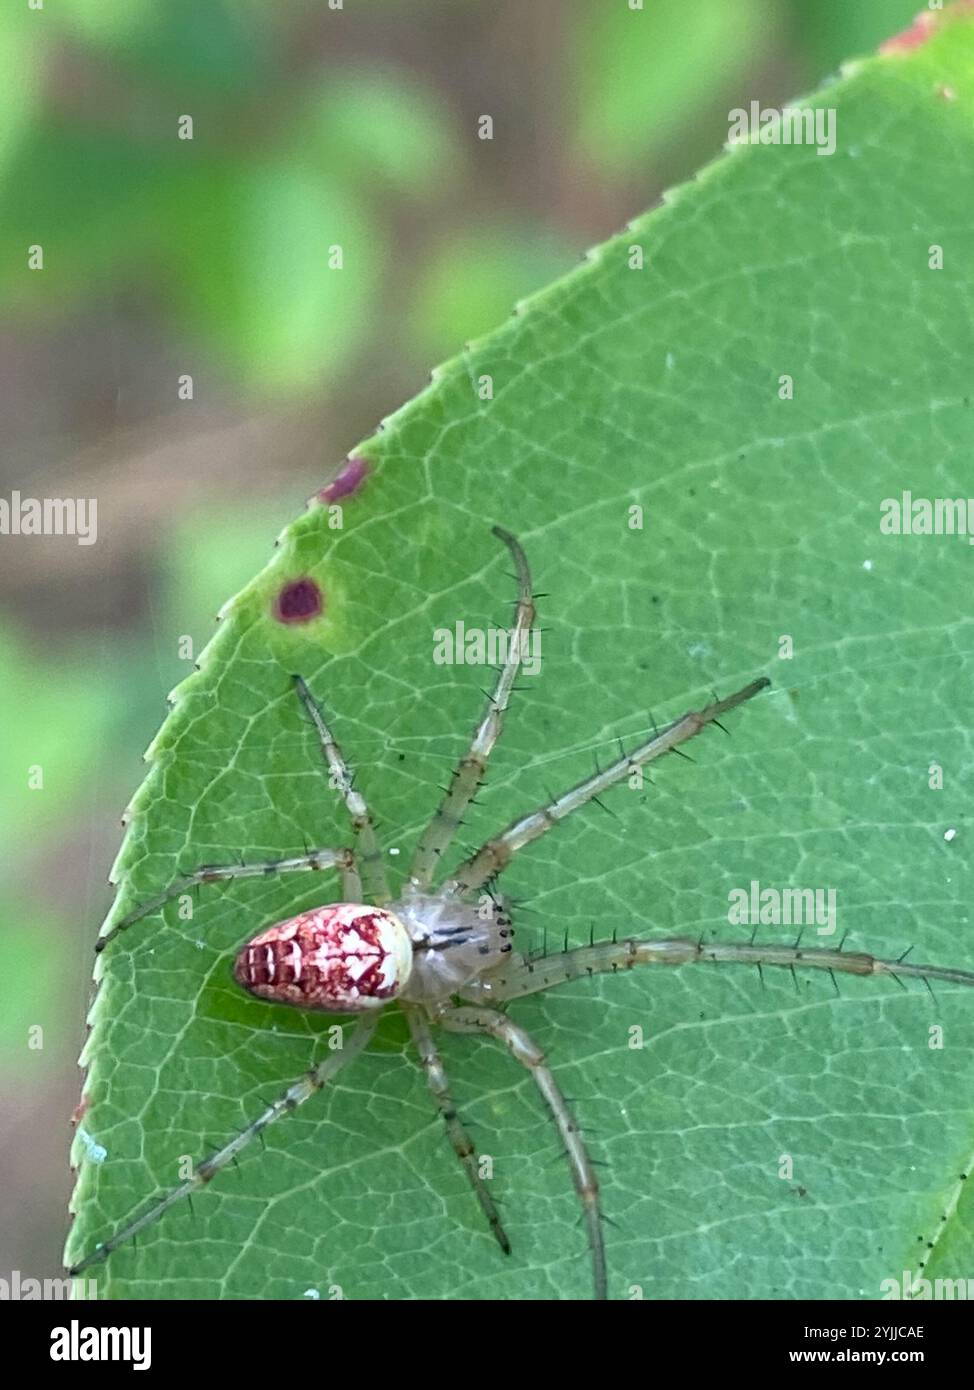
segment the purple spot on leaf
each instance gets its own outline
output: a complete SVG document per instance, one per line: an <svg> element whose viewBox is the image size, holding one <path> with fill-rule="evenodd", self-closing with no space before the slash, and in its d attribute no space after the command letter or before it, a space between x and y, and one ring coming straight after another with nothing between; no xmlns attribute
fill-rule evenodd
<svg viewBox="0 0 974 1390"><path fill-rule="evenodd" d="M352 456L348 459L334 480L318 492L318 499L323 503L331 503L356 492L370 472L368 461L362 458Z"/></svg>
<svg viewBox="0 0 974 1390"><path fill-rule="evenodd" d="M286 623L300 623L309 621L323 612L324 604L322 592L317 584L313 579L305 577L285 584L277 595L274 604L274 616L280 621Z"/></svg>

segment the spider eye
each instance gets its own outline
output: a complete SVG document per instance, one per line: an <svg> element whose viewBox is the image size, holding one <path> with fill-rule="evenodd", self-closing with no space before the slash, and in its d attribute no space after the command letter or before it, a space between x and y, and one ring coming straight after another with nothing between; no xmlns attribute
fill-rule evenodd
<svg viewBox="0 0 974 1390"><path fill-rule="evenodd" d="M323 906L275 924L258 934L239 951L234 967L234 979L245 990L266 1000L324 1012L359 1012L381 1006L399 994L412 970L413 950L409 934L400 919L387 910L360 904L341 903Z"/></svg>

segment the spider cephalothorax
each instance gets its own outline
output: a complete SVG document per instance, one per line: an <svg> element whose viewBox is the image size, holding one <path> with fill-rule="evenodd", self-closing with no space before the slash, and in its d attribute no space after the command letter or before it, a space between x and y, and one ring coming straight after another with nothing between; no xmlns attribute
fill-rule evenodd
<svg viewBox="0 0 974 1390"><path fill-rule="evenodd" d="M401 1006L447 1132L495 1238L506 1253L511 1249L472 1143L456 1112L432 1029L489 1035L529 1070L557 1127L582 1211L591 1252L596 1297L606 1297L608 1288L598 1178L577 1124L540 1047L500 1006L576 978L646 966L730 963L923 978L972 985L974 973L880 958L830 947L784 946L627 937L569 949L539 961L512 952L510 917L493 884L518 852L645 765L670 753L768 686L763 678L680 718L544 806L513 820L434 887L434 881L484 773L501 728L535 615L530 574L522 548L510 533L494 528L513 556L519 583L517 613L507 655L484 713L439 807L422 833L399 898L392 895L368 807L311 692L299 676L294 687L315 728L332 783L340 791L350 816L355 847L317 849L264 864L239 863L198 868L115 922L100 938L97 949L192 886L279 873L332 869L340 873L342 899L271 925L252 938L237 954L233 975L245 990L262 998L302 1008L360 1015L352 1035L174 1188L75 1263L70 1273L79 1273L140 1233L174 1204L207 1183L269 1125L310 1098L367 1046L384 1005Z"/></svg>

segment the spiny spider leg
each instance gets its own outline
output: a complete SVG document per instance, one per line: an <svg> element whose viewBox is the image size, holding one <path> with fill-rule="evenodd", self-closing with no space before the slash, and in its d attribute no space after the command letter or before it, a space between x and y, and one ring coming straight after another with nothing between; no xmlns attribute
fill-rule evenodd
<svg viewBox="0 0 974 1390"><path fill-rule="evenodd" d="M460 993L466 999L490 1002L505 1002L599 973L617 973L644 964L678 966L696 963L735 963L793 969L799 966L858 975L907 976L974 987L974 972L914 963L904 960L884 960L871 955L834 948L744 943L703 943L684 938L643 940L631 938L575 948L537 961L517 960L464 986Z"/></svg>
<svg viewBox="0 0 974 1390"><path fill-rule="evenodd" d="M485 772L489 757L502 731L503 720L535 617L530 569L523 550L516 538L501 527L493 526L492 533L507 545L513 557L519 588L516 617L507 656L483 715L473 734L469 749L453 772L450 786L434 816L422 833L411 863L408 882L412 890L422 892L430 885L439 860L449 846Z"/></svg>
<svg viewBox="0 0 974 1390"><path fill-rule="evenodd" d="M448 1083L442 1059L436 1047L429 1027L421 1010L404 1004L403 1007L438 1110L444 1121L450 1142L468 1177L492 1232L505 1254L509 1254L511 1247L492 1198L479 1172L478 1158L474 1147L458 1116Z"/></svg>
<svg viewBox="0 0 974 1390"><path fill-rule="evenodd" d="M100 953L118 934L165 905L171 899L198 885L233 879L268 876L274 873L310 870L315 871L340 866L344 874L356 873L352 850L320 848L294 857L254 864L236 864L221 866L204 866L178 879L167 888L122 918L113 928L98 939L95 946L96 953Z"/></svg>
<svg viewBox="0 0 974 1390"><path fill-rule="evenodd" d="M339 1050L331 1053L305 1076L291 1086L255 1120L219 1150L200 1163L191 1177L152 1204L145 1212L127 1223L69 1270L69 1276L74 1277L93 1265L103 1261L117 1248L157 1220L172 1206L206 1184L274 1121L291 1112L319 1091L342 1068L366 1047L375 1030L379 1014L362 1016L348 1042Z"/></svg>
<svg viewBox="0 0 974 1390"><path fill-rule="evenodd" d="M487 841L481 849L463 863L440 891L450 896L459 896L475 890L502 871L517 851L540 837L579 808L625 778L633 768L640 767L671 752L729 711L752 698L771 684L767 678L759 678L729 697L714 702L702 710L689 712L633 751L534 812L511 823L497 838Z"/></svg>
<svg viewBox="0 0 974 1390"><path fill-rule="evenodd" d="M342 796L351 819L358 849L356 857L364 891L372 904L381 906L389 902L391 897L371 815L365 800L353 784L353 777L315 699L301 675L293 675L293 680L297 694L305 707L317 732L323 754L331 776Z"/></svg>
<svg viewBox="0 0 974 1390"><path fill-rule="evenodd" d="M505 1045L513 1057L529 1070L548 1106L560 1133L571 1169L576 1192L582 1204L592 1258L596 1300L607 1299L607 1275L598 1184L593 1165L568 1105L551 1071L545 1064L545 1056L526 1031L498 1011L486 1008L455 1007L447 1009L437 1016L437 1020L446 1030L467 1033L486 1033Z"/></svg>

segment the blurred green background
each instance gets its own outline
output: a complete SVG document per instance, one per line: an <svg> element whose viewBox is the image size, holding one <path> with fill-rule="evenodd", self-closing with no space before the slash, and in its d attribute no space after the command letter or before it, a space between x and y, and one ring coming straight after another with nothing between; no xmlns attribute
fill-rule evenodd
<svg viewBox="0 0 974 1390"><path fill-rule="evenodd" d="M72 537L0 537L0 838L0 1273L58 1276L70 1180L67 1161L95 933L111 895L106 879L119 839L119 816L142 776L140 756L165 713L165 695L191 668L179 645L205 646L219 605L266 561L276 533L376 422L425 385L431 367L507 316L517 300L551 279L721 150L731 107L786 102L909 23L921 0L639 0L344 0L207 0L46 0L39 10L19 0L0 11L0 400L3 496L97 498L98 543L80 547ZM44 272L27 271L27 247L44 246ZM477 138L482 115L493 117L493 140ZM193 399L178 398L181 375L193 376ZM183 116L193 117L193 139L177 138Z"/></svg>

